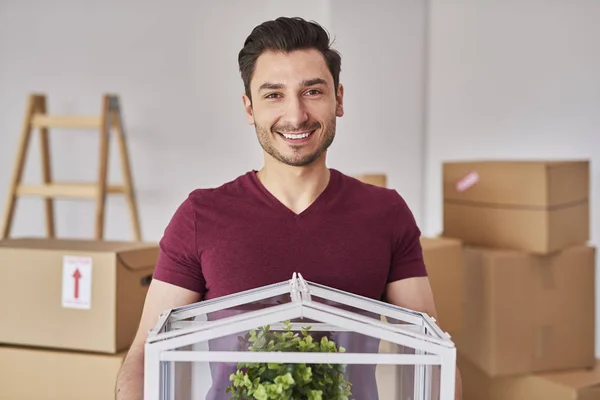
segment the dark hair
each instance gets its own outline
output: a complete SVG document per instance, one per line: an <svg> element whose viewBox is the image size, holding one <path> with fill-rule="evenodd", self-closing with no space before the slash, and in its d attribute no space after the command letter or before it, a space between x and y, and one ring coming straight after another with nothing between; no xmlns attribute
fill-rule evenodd
<svg viewBox="0 0 600 400"><path fill-rule="evenodd" d="M299 17L280 17L274 20L267 21L255 27L245 41L244 46L238 54L238 63L246 94L251 100L250 83L258 57L265 51L269 50L274 51L289 52L297 50L314 48L322 53L333 77L335 90L337 91L341 66L341 56L337 51L331 48L330 37L326 30L313 20L309 22Z"/></svg>

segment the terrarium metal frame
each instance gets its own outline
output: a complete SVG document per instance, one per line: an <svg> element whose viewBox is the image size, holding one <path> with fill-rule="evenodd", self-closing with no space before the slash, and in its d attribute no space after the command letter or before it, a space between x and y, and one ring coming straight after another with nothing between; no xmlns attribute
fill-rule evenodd
<svg viewBox="0 0 600 400"><path fill-rule="evenodd" d="M145 346L144 385L144 400L170 400L174 398L174 369L171 362L224 362L370 364L415 365L413 400L431 400L432 366L440 366L439 400L455 400L456 348L448 333L443 332L429 315L383 302L374 300L304 280L301 274L294 273L290 280L214 299L167 310L161 314L153 329L149 331ZM184 347L230 335L248 332L259 327L269 325L274 330L283 328L282 322L301 318L311 319L311 331L351 331L416 350L414 354L374 353L261 352L176 350ZM185 321L188 319L282 295L290 295L290 302L258 309L212 321ZM339 303L403 322L399 324L390 323L312 300L312 296ZM300 330L304 325L292 323L292 330Z"/></svg>

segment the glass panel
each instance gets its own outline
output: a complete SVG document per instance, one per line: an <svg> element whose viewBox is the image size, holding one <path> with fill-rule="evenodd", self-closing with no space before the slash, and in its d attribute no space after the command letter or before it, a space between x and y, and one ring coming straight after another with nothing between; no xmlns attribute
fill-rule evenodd
<svg viewBox="0 0 600 400"><path fill-rule="evenodd" d="M219 362L168 362L170 374L167 380L172 383L165 391L164 400L193 400L255 399L252 395L248 395L248 386L261 392L260 385L267 391L273 390L279 382L283 394L275 399L296 400L309 400L308 393L312 390L321 390L322 400L335 400L342 399L341 392L349 394L348 398L352 400L438 400L437 392L429 392L432 396L428 398L428 392L424 390L420 392L415 391L415 365L366 365L299 363L272 364L269 369L268 363L244 363L234 364ZM253 385L248 383L256 380L260 377L260 381ZM244 376L249 377L245 384Z"/></svg>
<svg viewBox="0 0 600 400"><path fill-rule="evenodd" d="M379 399L382 400L439 400L440 366L389 365L381 364L377 366L376 375ZM420 371L422 378L420 381L415 379L415 372ZM417 384L421 389L417 391Z"/></svg>
<svg viewBox="0 0 600 400"><path fill-rule="evenodd" d="M195 350L214 351L242 351L267 350L262 347L264 342L280 340L283 335L292 336L302 339L307 335L311 336L310 342L317 344L327 341L332 341L336 344L337 348L342 347L345 353L387 353L404 354L400 345L355 332L345 330L334 325L322 323L303 318L268 325L239 333L224 335L217 338L202 342L206 346L200 346L201 342L197 344ZM284 348L278 351L290 351Z"/></svg>
<svg viewBox="0 0 600 400"><path fill-rule="evenodd" d="M390 365L382 364L377 366L376 376L379 400L426 400L422 398L415 397L414 372L416 366L410 365Z"/></svg>
<svg viewBox="0 0 600 400"><path fill-rule="evenodd" d="M311 287L311 297L322 297L338 301L339 303L348 304L354 304L363 309L375 308L382 311L375 311L379 314L400 318L404 316L411 319L417 318L420 322L422 318L419 313L409 310L400 309L387 303L378 301L368 298L363 297L336 289L314 283L309 283L308 287Z"/></svg>
<svg viewBox="0 0 600 400"><path fill-rule="evenodd" d="M325 325L305 319L284 322L224 336L177 349L177 351L189 352L191 358L195 353L218 355L214 352L231 352L240 354L221 354L218 361L205 361L165 362L172 367L167 372L166 381L171 384L167 391L171 397L166 398L219 400L231 398L225 391L232 383L230 376L237 373L260 373L262 378L271 381L277 376L289 371L295 382L309 372L319 377L320 371L341 374L350 385L351 394L350 399L388 399L425 400L425 397L415 398L415 365L403 365L377 364L378 359L367 360L363 357L376 357L378 353L413 355L417 354L415 350L353 332L341 330L329 324ZM327 354L327 358L316 360L316 353L340 349L344 347L344 353L360 353L360 357L344 360L334 358L343 354ZM244 354L258 353L265 358L260 360L243 360ZM278 356L286 356L282 351L295 353L284 360L275 358ZM424 374L421 381L423 395L426 380ZM308 397L280 397L284 399L308 399ZM335 399L338 397L323 397L322 399ZM416 367L424 372L427 367ZM253 399L249 396L241 398ZM302 356L309 358L301 360Z"/></svg>
<svg viewBox="0 0 600 400"><path fill-rule="evenodd" d="M165 326L164 332L169 332L184 329L200 329L208 327L212 322L239 315L252 311L264 309L278 305L292 302L289 294L282 294L250 302L228 306L226 302L209 305L198 306L192 309L183 310L172 313ZM217 306L223 306L226 308L221 308Z"/></svg>
<svg viewBox="0 0 600 400"><path fill-rule="evenodd" d="M383 315L382 320L384 323L402 327L402 328L410 330L412 332L423 334L430 336L435 336L433 337L439 338L431 329L427 329L427 325L417 325L393 318L385 316Z"/></svg>
<svg viewBox="0 0 600 400"><path fill-rule="evenodd" d="M250 365L240 364L239 369L234 368L234 377L229 376L230 368L225 367L218 362L195 362L191 363L168 363L176 366L170 369L175 374L171 378L172 386L165 391L165 400L195 400L256 399L248 393L248 389L243 382L243 375L260 378L260 383L250 386L254 390L269 392L276 388L276 383L281 382L281 395L275 399L282 399L308 400L316 397L308 397L311 391L321 391L322 400L333 400L342 399L341 392L350 391L349 399L377 399L377 383L373 379L370 387L364 387L360 389L353 387L343 365L329 364L305 364L299 363L281 364L268 369L267 364L261 363ZM356 386L365 385L366 381L356 382Z"/></svg>
<svg viewBox="0 0 600 400"><path fill-rule="evenodd" d="M408 330L412 332L426 334L438 338L440 337L431 330L427 329L422 325L408 322L382 315L381 313L370 311L350 305L345 304L315 295L311 295L311 301L320 304L325 304L340 310L347 311L381 322L398 326ZM365 302L365 306L369 303ZM419 321L423 321L420 318Z"/></svg>
<svg viewBox="0 0 600 400"><path fill-rule="evenodd" d="M280 283L273 285L187 306L176 309L170 315L162 332L166 332L188 328L192 329L206 327L207 323L253 311L291 302L291 297L289 291L289 283ZM415 332L424 333L440 339L440 335L431 329L423 330L422 325L427 323L416 313L407 311L406 314L400 310L399 314L406 316L411 322L389 317L390 314L398 315L387 308L385 304L331 289L320 285L310 284L318 294L310 294L313 302L334 307L340 310L348 311L371 319L401 326ZM346 300L353 305L345 304Z"/></svg>
<svg viewBox="0 0 600 400"><path fill-rule="evenodd" d="M231 309L241 306L254 304L258 307L262 302L266 305L271 305L275 298L285 302L291 301L289 286L289 282L282 282L262 287L209 300L174 309L169 317L170 321L174 321L202 315L206 315L220 310Z"/></svg>
<svg viewBox="0 0 600 400"><path fill-rule="evenodd" d="M429 383L430 384L425 387L429 386L430 392L430 398L426 400L440 400L440 384L441 370L441 366L429 366L431 380L430 378Z"/></svg>

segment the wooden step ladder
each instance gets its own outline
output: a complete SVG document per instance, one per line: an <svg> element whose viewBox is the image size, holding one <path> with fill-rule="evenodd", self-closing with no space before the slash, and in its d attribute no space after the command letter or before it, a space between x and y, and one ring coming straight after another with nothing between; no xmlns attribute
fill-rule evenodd
<svg viewBox="0 0 600 400"><path fill-rule="evenodd" d="M106 201L107 194L125 194L129 209L134 238L137 242L142 240L137 207L134 191L129 159L118 96L106 94L102 99L102 112L100 116L61 116L48 114L45 94L30 94L28 101L23 126L20 136L14 169L9 188L0 239L8 238L11 232L18 196L37 196L45 199L46 235L50 238L56 238L54 211L54 198L91 199L96 201L95 216L95 240L104 240L104 232ZM52 179L49 143L49 128L99 129L100 135L98 182L83 183L57 182ZM42 184L28 185L21 183L33 128L38 128L40 133L42 172ZM115 131L119 149L123 180L122 185L108 185L109 142L111 129Z"/></svg>

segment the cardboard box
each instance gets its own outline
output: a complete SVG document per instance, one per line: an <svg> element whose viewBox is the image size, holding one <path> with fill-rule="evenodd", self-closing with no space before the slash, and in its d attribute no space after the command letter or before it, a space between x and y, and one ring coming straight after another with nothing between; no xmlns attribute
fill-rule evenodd
<svg viewBox="0 0 600 400"><path fill-rule="evenodd" d="M465 247L463 251L465 262L465 305L463 330L453 336L458 349L467 358L491 377L566 369L592 367L595 362L595 248L581 245L569 248L553 255L545 256L522 252Z"/></svg>
<svg viewBox="0 0 600 400"><path fill-rule="evenodd" d="M114 391L118 372L126 353L113 355L81 353L66 351L60 351L0 346L0 399L23 400L43 399L78 400L101 400L114 399Z"/></svg>
<svg viewBox="0 0 600 400"><path fill-rule="evenodd" d="M589 174L589 161L562 162L524 161L489 161L485 162L449 162L443 164L443 236L460 238L465 244L490 247L522 250L544 254L563 249L569 246L587 243L590 237Z"/></svg>
<svg viewBox="0 0 600 400"><path fill-rule="evenodd" d="M421 242L424 260L427 268L436 306L440 326L444 331L451 332L459 331L462 327L463 313L463 266L462 245L460 241L456 239L446 238L430 238L422 237Z"/></svg>
<svg viewBox="0 0 600 400"><path fill-rule="evenodd" d="M464 357L458 356L458 366L461 374L463 391L463 400L595 400L600 399L600 360L596 364L594 369L580 369L549 373L532 374L507 377L491 378Z"/></svg>
<svg viewBox="0 0 600 400"><path fill-rule="evenodd" d="M33 239L7 239L0 242L0 313L3 323L0 332L0 343L63 349L116 353L130 347L140 320L147 291L158 255L158 245L144 243Z"/></svg>

